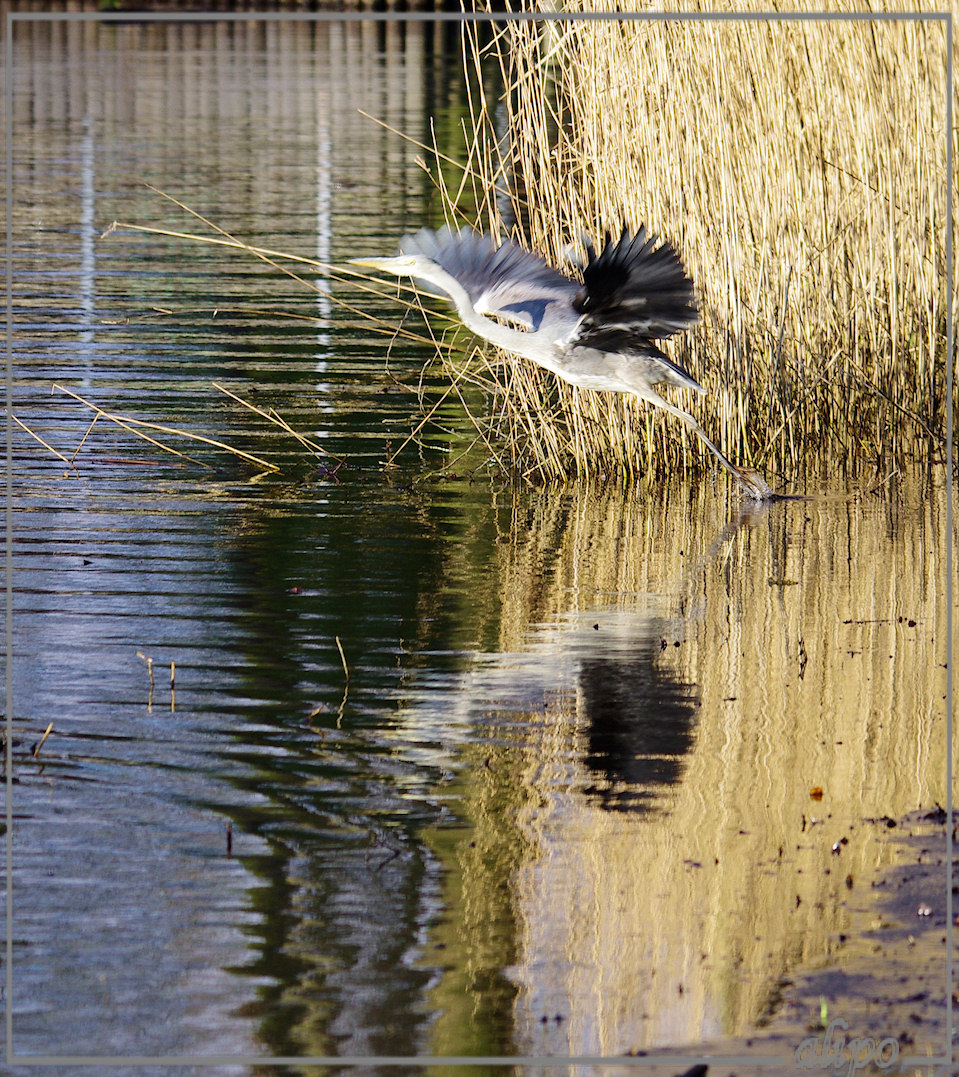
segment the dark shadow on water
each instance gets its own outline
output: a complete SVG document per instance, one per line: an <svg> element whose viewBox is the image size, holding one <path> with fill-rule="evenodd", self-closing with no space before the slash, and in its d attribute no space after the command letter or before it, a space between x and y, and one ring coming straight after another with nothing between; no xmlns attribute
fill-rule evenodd
<svg viewBox="0 0 959 1077"><path fill-rule="evenodd" d="M696 686L681 681L659 658L667 643L659 638L639 639L627 655L584 660L579 679L589 720L587 766L604 780L589 791L605 809L618 811L649 810L663 789L680 781L684 767L684 758L693 747L699 702Z"/></svg>

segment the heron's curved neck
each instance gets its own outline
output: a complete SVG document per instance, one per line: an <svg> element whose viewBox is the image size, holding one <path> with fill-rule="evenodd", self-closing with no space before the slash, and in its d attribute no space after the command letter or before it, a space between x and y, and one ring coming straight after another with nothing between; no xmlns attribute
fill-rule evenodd
<svg viewBox="0 0 959 1077"><path fill-rule="evenodd" d="M523 330L510 327L477 312L467 292L453 276L440 269L429 279L429 283L438 286L449 295L462 322L479 337L511 353L523 355L529 346L530 334Z"/></svg>

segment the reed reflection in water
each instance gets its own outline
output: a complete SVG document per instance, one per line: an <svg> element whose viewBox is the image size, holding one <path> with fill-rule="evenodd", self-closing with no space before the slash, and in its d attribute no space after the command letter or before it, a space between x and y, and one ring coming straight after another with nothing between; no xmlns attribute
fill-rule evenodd
<svg viewBox="0 0 959 1077"><path fill-rule="evenodd" d="M945 631L941 569L942 491L916 483L887 498L848 501L839 493L744 514L738 527L723 525L724 502L708 490L648 502L614 493L517 499L514 512L524 518L499 548L502 658L481 660L463 691L489 727L469 753L477 786L461 789L477 846L512 858L516 878L508 899L515 935L501 954L516 992L513 1005L515 1045L520 1053L608 1054L748 1032L770 1015L779 982L810 963L843 959L839 936L849 932L854 912L871 909L873 872L904 854L885 843L874 820L942 799L945 781L943 640ZM484 949L470 937L469 917L490 890L489 866L460 849L457 888L462 920L444 925L438 935L469 965ZM450 1022L440 1019L434 1045L443 1052L457 1039ZM609 699L626 699L610 722ZM442 984L435 997L451 1005Z"/></svg>

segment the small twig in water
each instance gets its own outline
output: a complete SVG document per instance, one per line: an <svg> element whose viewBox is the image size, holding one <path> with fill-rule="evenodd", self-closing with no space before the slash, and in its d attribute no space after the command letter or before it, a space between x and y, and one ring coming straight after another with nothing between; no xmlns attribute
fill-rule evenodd
<svg viewBox="0 0 959 1077"><path fill-rule="evenodd" d="M69 466L72 467L75 474L80 475L73 461L68 459L56 450L38 435L28 427L15 415L11 414L10 417L17 425L49 451Z"/></svg>
<svg viewBox="0 0 959 1077"><path fill-rule="evenodd" d="M36 759L43 745L53 728L53 724L51 721L48 725L43 735L40 740L33 749L33 755Z"/></svg>
<svg viewBox="0 0 959 1077"><path fill-rule="evenodd" d="M887 484L894 478L900 474L899 468L891 472L882 480L866 490L860 492L857 496L859 500L871 494L875 494L883 487Z"/></svg>
<svg viewBox="0 0 959 1077"><path fill-rule="evenodd" d="M154 687L153 664L153 659L142 652L138 651L136 656L146 662L150 686L148 701L148 708L152 706L152 702Z"/></svg>
<svg viewBox="0 0 959 1077"><path fill-rule="evenodd" d="M215 381L212 386L235 401L273 424L278 426L293 437L314 455L323 455L328 456L342 464L343 461L317 443L294 430L285 419L272 409L267 412L250 403Z"/></svg>
<svg viewBox="0 0 959 1077"><path fill-rule="evenodd" d="M349 683L350 675L345 655L339 636L335 636L335 640L340 656L347 684Z"/></svg>
<svg viewBox="0 0 959 1077"><path fill-rule="evenodd" d="M343 696L338 711L336 725L337 729L341 727L342 719L349 694L350 680L350 675L344 651L339 636L335 636L335 640L340 656L345 676L345 680Z"/></svg>
<svg viewBox="0 0 959 1077"><path fill-rule="evenodd" d="M276 472L280 470L278 466L222 442L194 433L109 412L90 402L68 388L60 385L54 385L53 390L62 392L95 411L98 418L104 418L140 437L161 449L206 467L211 465L182 453L143 433L143 429L180 436L215 448L222 449L269 471Z"/></svg>

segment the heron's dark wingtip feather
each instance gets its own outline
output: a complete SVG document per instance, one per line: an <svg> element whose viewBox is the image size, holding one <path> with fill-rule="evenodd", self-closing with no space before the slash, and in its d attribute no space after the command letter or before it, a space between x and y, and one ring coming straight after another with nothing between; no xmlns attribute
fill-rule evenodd
<svg viewBox="0 0 959 1077"><path fill-rule="evenodd" d="M634 236L625 227L616 242L607 232L605 246L598 256L590 245L587 250L589 260L583 272L583 288L573 301L574 308L585 316L584 331L603 331L614 325L623 333L632 325L636 335L652 339L668 336L695 323L698 318L698 309L693 284L674 248L666 241L656 248L657 236L648 236L644 226Z"/></svg>

